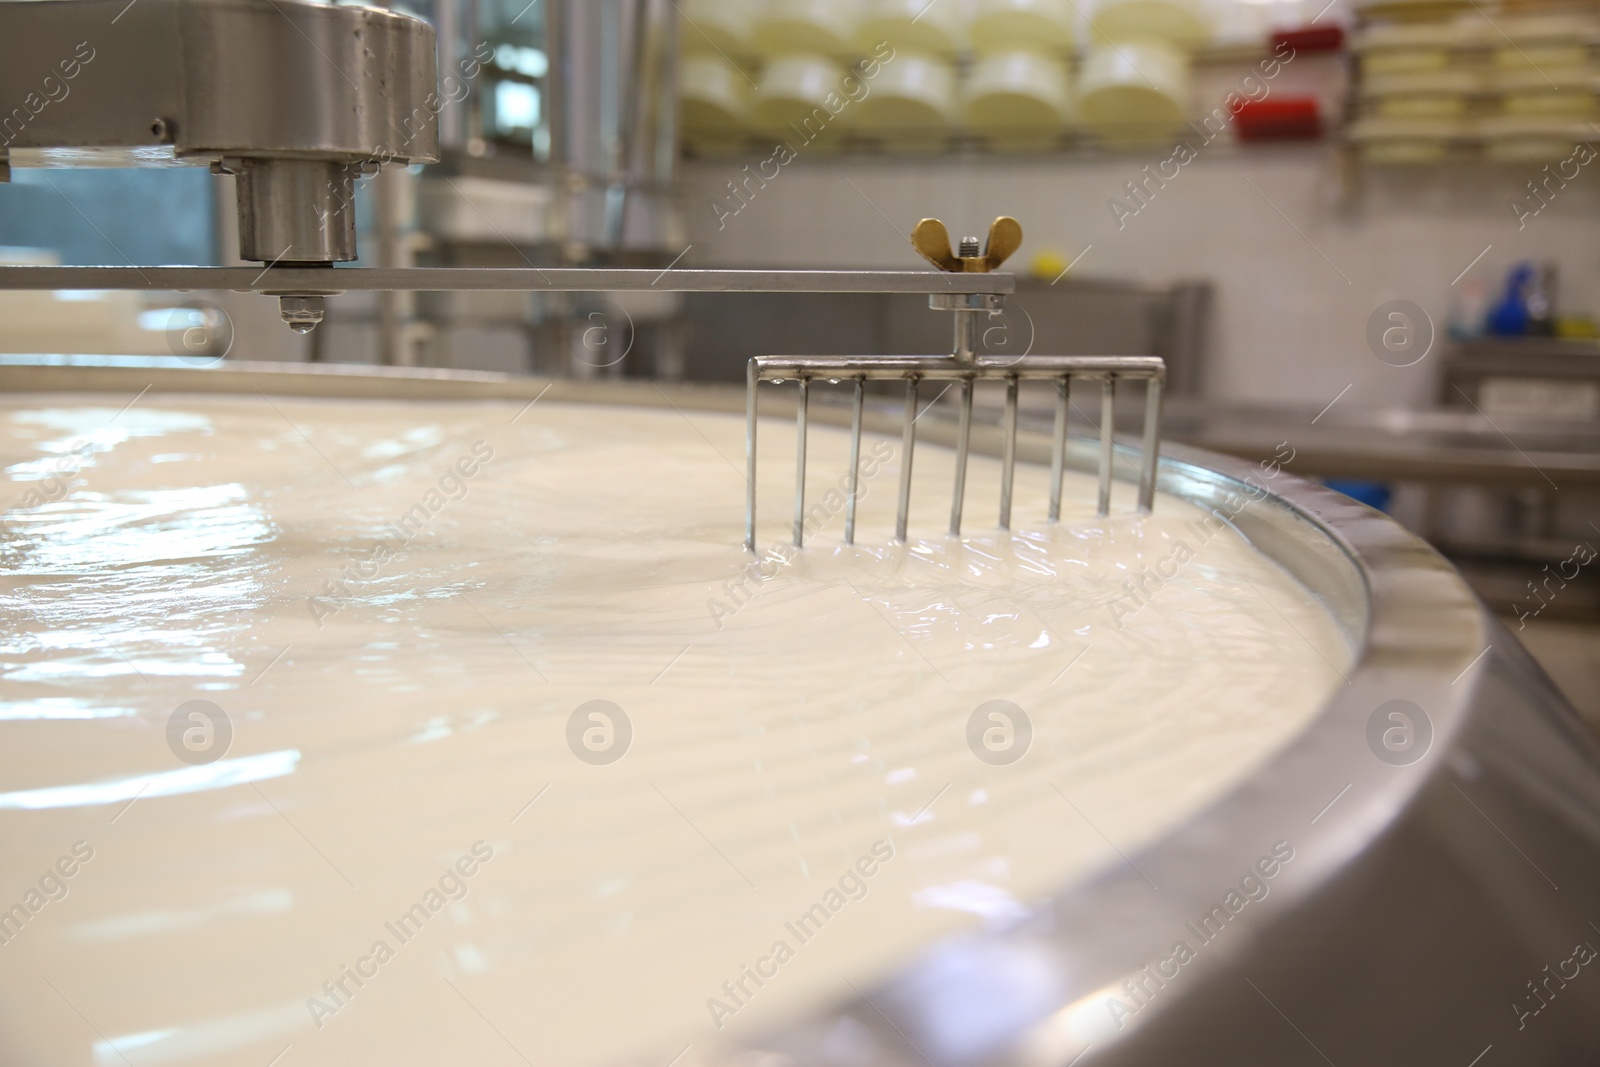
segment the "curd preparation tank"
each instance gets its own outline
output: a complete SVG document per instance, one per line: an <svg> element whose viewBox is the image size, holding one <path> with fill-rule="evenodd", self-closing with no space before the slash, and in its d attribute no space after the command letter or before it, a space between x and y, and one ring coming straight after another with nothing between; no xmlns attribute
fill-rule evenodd
<svg viewBox="0 0 1600 1067"><path fill-rule="evenodd" d="M1594 900L1600 885L1600 753L1551 684L1436 552L1380 514L1293 476L1293 440L1274 469L1180 449L1162 457L1158 485L1165 498L1192 504L1272 561L1322 609L1339 646L1316 637L1314 619L1280 596L1284 643L1318 650L1299 670L1330 673L1332 692L1237 781L1126 852L1062 791L1062 818L1080 818L1100 857L1065 884L1006 901L970 891L961 908L978 920L896 953L893 967L840 963L835 987L741 1028L711 1028L664 1052L679 1063L1014 1064L1585 1063L1600 1055L1600 979L1589 978L1584 946L1600 944ZM305 909L261 840L253 864L230 869L231 896L203 905L151 899L148 886L195 860L157 850L148 876L118 875L127 903L94 886L95 861L73 853L73 834L117 864L115 834L169 846L139 809L182 795L161 772L135 776L105 748L60 751L50 732L102 712L143 756L165 719L39 700L0 727L38 766L7 765L4 821L14 877L0 906L25 897L24 875L55 855L36 840L41 825L63 836L66 892L7 933L0 951L35 989L0 1024L0 1045L32 1062L252 1062L253 1054L362 1056L336 1035L380 997L336 968L327 977L343 996L306 989L330 1010L326 1028L296 1000L297 1018L174 1003L170 1025L131 1033L103 1017L139 976L137 947L168 945L199 974L259 953L262 973L280 966L271 944L239 914L295 916ZM743 411L744 396L721 389L517 380L493 375L248 365L200 369L135 361L61 358L0 363L0 386L47 409L71 408L72 393L125 397L128 405L179 411L196 398L242 397L269 415L298 397L493 403L496 417L535 420L539 403L593 405L597 426L618 408L653 409L685 419ZM395 996L423 1011L460 1013L496 1044L480 1061L547 1058L525 1035L539 1032L479 984L509 952L492 941L494 894L470 883L514 847L538 851L541 778L504 828L460 844L456 938L394 976ZM315 796L271 801L273 774L228 760L178 773L228 766L240 778L190 786L237 799L194 811L202 837L267 816L337 890L381 916L406 913L404 894L373 901L313 841L338 854L339 827L321 824ZM369 773L417 783L422 804L451 810L463 791L503 784L516 762L425 775L428 745L486 724L450 707L448 679L430 678L441 710L405 746L369 753L354 732L343 742ZM28 598L75 575L13 554L9 682L40 682L17 665L65 629L29 626ZM881 810L881 834L844 865L865 888L940 810ZM590 1007L586 1025L629 1029L606 992L627 982L579 968L560 976ZM727 991L697 990L736 1013L782 999L735 967ZM228 725L239 743L274 717L253 713L249 679L216 687L241 711ZM91 506L118 494L86 463L54 472ZM1119 612L1160 612L1166 557L1150 560L1162 581L1132 584ZM485 504L519 517L517 533L537 545L541 513L514 492ZM111 664L123 634L84 587L81 625L113 631L98 656ZM627 526L601 537L591 565L627 568ZM187 629L202 664L210 647L204 590L198 588ZM522 657L516 643L465 595L464 617ZM13 455L14 496L53 472ZM1049 454L1047 437L1023 433L1017 456L1032 469ZM719 630L760 619L730 592ZM325 593L317 625L348 626L337 592ZM606 957L607 966L671 975L660 959ZM928 442L949 442L954 429L932 412L917 428ZM1034 710L1034 720L1074 712L1072 674L1065 673L1060 708ZM1073 440L1068 466L1093 470L1094 443ZM420 1044L414 1062L459 1062L448 1047ZM17 543L17 512L61 505L59 498L12 507L7 542ZM667 1062L644 1049L610 1054L606 1062ZM467 484L484 457L464 453L454 483ZM115 804L60 793L123 788ZM886 624L882 654L905 655L902 639ZM80 948L30 957L30 940ZM816 872L814 897L840 878L830 866ZM999 433L977 432L974 451L993 454ZM115 521L96 534L113 555L120 539ZM870 412L869 430L894 431L894 417ZM181 526L173 526L173 560L188 559ZM115 667L83 667L85 687L94 684ZM396 458L369 448L369 475ZM319 464L316 442L299 430L308 464ZM291 672L314 647L280 653ZM44 767L73 769L68 781L41 780ZM101 970L79 975L65 963L93 958ZM836 424L845 413L817 406L811 418ZM1124 615L1107 605L1105 630L1121 629ZM264 449L294 444L283 424ZM182 459L153 451L140 470ZM197 868L194 878L218 886L217 870ZM83 812L97 820L95 833L77 833ZM929 808L945 794L924 777ZM152 597L164 579L159 566L148 571ZM161 990L142 990L136 1000L161 1004ZM356 709L328 706L330 722ZM826 536L803 551L827 554Z"/></svg>

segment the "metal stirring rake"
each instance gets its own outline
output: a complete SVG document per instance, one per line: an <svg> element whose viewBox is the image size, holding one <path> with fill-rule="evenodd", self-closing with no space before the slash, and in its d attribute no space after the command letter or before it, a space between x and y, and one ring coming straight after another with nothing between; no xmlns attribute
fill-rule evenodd
<svg viewBox="0 0 1600 1067"><path fill-rule="evenodd" d="M1026 356L998 358L975 353L976 314L999 312L1004 298L990 294L936 294L929 297L930 308L955 313L954 350L949 356L760 356L750 359L747 372L747 549L756 549L757 384L797 381L797 449L793 544L804 544L809 393L813 380L850 384L853 391L849 480L843 541L853 545L860 485L860 451L866 380L900 380L906 385L895 539L906 542L920 385L924 382L944 381L959 384L955 475L949 534L959 537L963 518L975 382L983 379L1005 383L999 528L1010 530L1016 455L1019 385L1022 380L1048 380L1056 383L1049 521L1059 521L1066 450L1070 391L1073 380L1100 382L1098 515L1109 515L1113 476L1115 387L1120 380L1141 380L1147 384L1137 511L1148 514L1154 502L1165 365L1157 357ZM939 269L952 272L990 272L1002 263L1021 245L1022 231L1015 218L995 219L982 255L977 238L964 238L954 255L945 226L937 219L923 219L912 232L913 247Z"/></svg>

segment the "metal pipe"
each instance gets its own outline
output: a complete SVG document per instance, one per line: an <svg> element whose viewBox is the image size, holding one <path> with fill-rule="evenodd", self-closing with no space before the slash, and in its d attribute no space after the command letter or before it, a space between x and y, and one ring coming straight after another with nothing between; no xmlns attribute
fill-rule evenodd
<svg viewBox="0 0 1600 1067"><path fill-rule="evenodd" d="M962 380L959 407L955 477L949 536L956 537L960 536L970 444L970 435L973 399L975 383L971 376Z"/></svg>
<svg viewBox="0 0 1600 1067"><path fill-rule="evenodd" d="M603 30L607 37L605 52L609 68L603 76L616 90L614 128L605 139L609 178L605 186L602 228L603 248L618 252L622 247L629 202L629 180L634 177L632 156L637 140L636 126L648 114L640 84L644 77L648 39L643 14L643 0L615 0L621 9L618 19L608 20Z"/></svg>
<svg viewBox="0 0 1600 1067"><path fill-rule="evenodd" d="M441 75L447 77L455 75L459 57L462 50L460 0L434 0L434 19L437 47L437 68ZM438 113L438 138L440 146L446 148L459 148L464 144L463 117L459 108L441 107Z"/></svg>
<svg viewBox="0 0 1600 1067"><path fill-rule="evenodd" d="M661 266L682 250L673 179L677 126L676 31L679 15L673 0L544 0L545 50L551 58L545 109L551 129L549 160L559 191L564 240L572 263L641 255L663 255Z"/></svg>
<svg viewBox="0 0 1600 1067"><path fill-rule="evenodd" d="M379 266L389 268L401 266L409 256L402 237L402 188L412 177L402 168L391 167L380 170L372 179L373 211L377 249L375 258ZM412 294L395 291L383 291L377 294L378 314L378 362L383 365L415 365L415 348L408 342L405 326L412 316L414 300Z"/></svg>

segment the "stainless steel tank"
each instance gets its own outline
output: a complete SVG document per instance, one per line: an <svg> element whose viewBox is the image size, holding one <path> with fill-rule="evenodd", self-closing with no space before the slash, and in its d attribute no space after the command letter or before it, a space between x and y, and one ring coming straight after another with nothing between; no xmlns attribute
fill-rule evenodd
<svg viewBox="0 0 1600 1067"><path fill-rule="evenodd" d="M1342 686L1299 738L1235 791L1176 832L1088 884L1071 887L1007 930L940 943L888 981L841 1002L832 1012L772 1035L761 1047L786 1062L814 1064L1205 1065L1583 1064L1600 1062L1600 977L1587 966L1600 946L1600 746L1547 676L1438 552L1386 516L1319 485L1282 474L1249 506L1263 480L1260 466L1201 451L1163 446L1159 488L1228 517L1242 535L1322 598L1357 650ZM1038 434L1020 445L1024 458L1043 460L1049 443ZM1270 890L1257 902L1240 885L1251 874Z"/></svg>
<svg viewBox="0 0 1600 1067"><path fill-rule="evenodd" d="M1225 515L1242 535L1320 596L1356 651L1344 683L1301 735L1244 783L1176 831L1084 884L1071 885L1004 928L937 942L888 980L846 991L832 1009L712 1057L727 1064L932 1065L1253 1065L1578 1064L1600 1062L1600 969L1589 966L1600 943L1600 748L1546 676L1434 549L1381 514L1284 471L1264 485L1259 466L1178 447L1161 456L1160 489ZM101 390L431 399L535 397L549 383L487 374L238 364L205 369L89 357L44 360L0 360L0 388L15 392ZM554 382L550 399L740 412L744 393L724 388ZM1046 457L1047 436L1024 433L1018 451L1025 461ZM1070 465L1092 470L1093 443L1073 443ZM953 426L931 425L924 437L952 439ZM813 418L849 417L819 406Z"/></svg>

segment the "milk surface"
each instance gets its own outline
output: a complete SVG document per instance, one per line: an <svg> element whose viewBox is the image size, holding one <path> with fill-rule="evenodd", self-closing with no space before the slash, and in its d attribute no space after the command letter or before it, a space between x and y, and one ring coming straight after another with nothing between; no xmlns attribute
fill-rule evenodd
<svg viewBox="0 0 1600 1067"><path fill-rule="evenodd" d="M1303 728L1347 671L1351 651L1319 602L1231 530L1170 496L1141 518L1119 484L1111 518L1095 518L1093 478L1069 475L1062 523L1046 524L1047 471L1020 466L1012 534L994 529L999 464L972 459L965 539L944 538L954 460L945 449L918 448L910 545L891 543L900 442L867 437L857 546L842 546L849 441L841 431L813 429L807 547L786 547L794 473L792 424L763 424L759 554L743 549L743 420L704 412L516 402L422 403L78 395L9 397L0 406L3 626L0 669L0 910L0 1062L33 1065L344 1065L696 1063L720 1043L854 996L942 935L1016 922L1032 903L1130 859L1237 785Z"/></svg>

